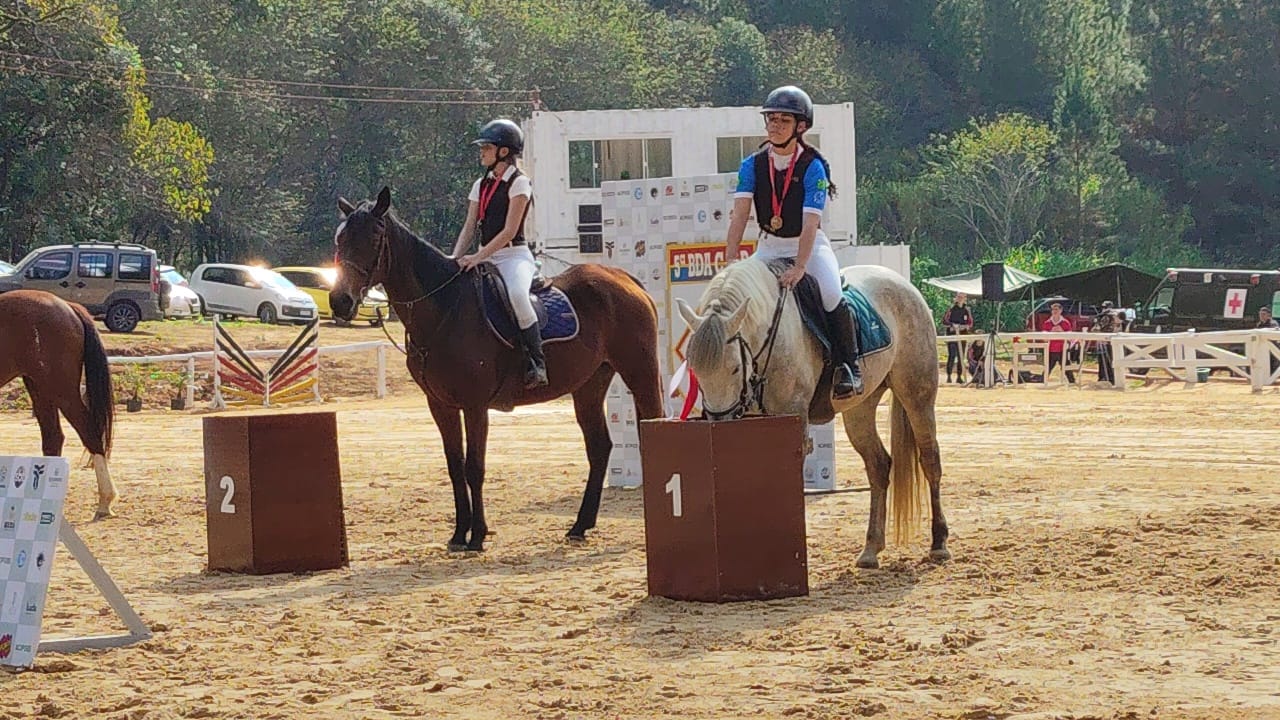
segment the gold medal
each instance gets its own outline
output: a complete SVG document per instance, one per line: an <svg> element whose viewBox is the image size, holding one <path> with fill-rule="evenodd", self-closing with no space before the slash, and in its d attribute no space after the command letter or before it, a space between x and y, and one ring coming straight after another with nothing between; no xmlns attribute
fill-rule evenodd
<svg viewBox="0 0 1280 720"><path fill-rule="evenodd" d="M771 229L776 231L782 227L783 223L782 218L778 215L774 215L771 219L769 224Z"/></svg>

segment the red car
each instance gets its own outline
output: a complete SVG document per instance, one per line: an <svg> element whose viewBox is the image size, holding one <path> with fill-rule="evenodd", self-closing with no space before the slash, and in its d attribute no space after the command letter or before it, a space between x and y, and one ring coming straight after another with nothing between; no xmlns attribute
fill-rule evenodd
<svg viewBox="0 0 1280 720"><path fill-rule="evenodd" d="M1051 316L1051 306L1055 303L1062 304L1062 315L1071 322L1073 330L1078 331L1086 330L1091 327L1099 312L1097 306L1068 298L1056 297L1038 301L1034 311L1026 317L1026 329L1030 331L1041 331L1044 322Z"/></svg>

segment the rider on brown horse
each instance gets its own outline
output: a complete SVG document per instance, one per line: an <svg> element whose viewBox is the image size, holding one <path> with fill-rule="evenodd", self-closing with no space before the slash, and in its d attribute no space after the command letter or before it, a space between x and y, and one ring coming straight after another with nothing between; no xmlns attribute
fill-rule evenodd
<svg viewBox="0 0 1280 720"><path fill-rule="evenodd" d="M511 120L497 119L485 125L472 144L480 147L480 162L489 172L474 183L470 192L467 218L459 234L452 254L463 271L470 270L485 261L491 262L503 278L528 359L524 382L526 390L547 385L548 381L537 316L528 293L538 267L523 234L524 222L532 196L531 182L516 165L516 157L522 152L524 141L521 129ZM471 247L473 230L479 230L480 248L473 254L462 255Z"/></svg>

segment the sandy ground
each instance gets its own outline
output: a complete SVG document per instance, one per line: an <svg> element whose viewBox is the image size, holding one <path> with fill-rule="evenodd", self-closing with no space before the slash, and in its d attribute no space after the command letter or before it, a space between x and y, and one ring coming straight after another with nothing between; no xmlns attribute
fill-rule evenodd
<svg viewBox="0 0 1280 720"><path fill-rule="evenodd" d="M1056 389L943 390L938 408L953 561L940 567L926 563L927 537L885 550L880 571L854 569L866 527L867 495L852 493L808 499L809 598L718 606L647 598L639 492L606 490L600 527L585 546L561 541L578 507L586 466L570 404L562 402L493 417L486 504L495 536L482 556L449 554L442 546L452 528L452 502L436 433L420 395L328 403L338 413L351 567L340 571L256 577L207 573L200 413L153 410L120 415L113 468L121 494L115 519L89 524L94 498L92 470L73 469L68 516L156 635L144 644L109 651L41 655L33 672L0 675L0 717L133 718L746 718L1280 718L1280 480L1276 473L1278 396L1224 384L1186 390L1174 385L1126 393ZM46 638L118 630L114 617L69 556L59 552L45 618ZM17 412L0 415L0 454L30 454L39 447L35 421ZM864 485L860 462L848 444L837 442L838 476L843 486Z"/></svg>

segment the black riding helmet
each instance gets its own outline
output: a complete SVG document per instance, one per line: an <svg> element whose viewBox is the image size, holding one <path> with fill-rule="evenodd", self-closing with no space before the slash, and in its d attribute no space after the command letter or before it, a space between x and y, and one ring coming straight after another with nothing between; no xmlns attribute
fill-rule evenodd
<svg viewBox="0 0 1280 720"><path fill-rule="evenodd" d="M507 119L496 119L484 125L472 145L491 144L497 147L509 149L512 155L522 154L524 143L523 132L517 124Z"/></svg>
<svg viewBox="0 0 1280 720"><path fill-rule="evenodd" d="M799 120L805 120L808 128L812 128L814 120L814 107L811 99L807 93L796 86L789 85L777 88L770 93L761 109L762 114L779 112L792 114Z"/></svg>

